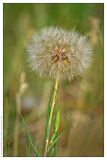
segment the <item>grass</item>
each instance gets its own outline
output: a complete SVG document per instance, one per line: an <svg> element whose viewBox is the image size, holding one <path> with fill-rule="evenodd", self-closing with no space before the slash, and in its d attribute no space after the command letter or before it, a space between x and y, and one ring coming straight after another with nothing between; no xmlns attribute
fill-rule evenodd
<svg viewBox="0 0 107 160"><path fill-rule="evenodd" d="M29 151L30 147L31 147L34 153L34 156L39 157L40 155L40 154L33 143L32 137L31 136L26 126L25 120L24 119L22 115L20 113L21 120L22 118L23 126L24 126L26 135L28 139L28 144L27 143L26 146L28 145L27 149L27 153L29 154Z"/></svg>
<svg viewBox="0 0 107 160"><path fill-rule="evenodd" d="M52 103L51 107L49 104L48 109L48 113L46 127L45 132L46 130L45 136L45 140L44 155L40 155L40 154L37 149L35 145L34 146L33 141L29 131L28 130L26 126L25 120L24 119L20 112L19 113L23 123L24 129L25 127L25 131L28 141L28 143L26 143L26 149L27 155L30 155L30 147L33 150L34 154L34 156L38 157L39 156L53 156L51 155L55 156L56 154L55 155L56 149L56 145L58 142L59 136L60 138L61 132L60 134L58 133L59 129L60 121L60 112L58 108L57 110L54 122L54 132L50 140L50 133L52 124L51 123L53 115L54 107L56 99L56 95L58 84L58 80L57 78L55 85L54 91L53 94Z"/></svg>

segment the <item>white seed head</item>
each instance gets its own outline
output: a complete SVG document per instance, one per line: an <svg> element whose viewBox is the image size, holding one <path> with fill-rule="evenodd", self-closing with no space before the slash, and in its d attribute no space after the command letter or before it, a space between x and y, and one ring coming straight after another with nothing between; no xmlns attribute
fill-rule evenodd
<svg viewBox="0 0 107 160"><path fill-rule="evenodd" d="M74 76L78 75L81 75L87 68L90 64L92 52L92 48L91 48L90 44L85 36L81 36L81 35L74 31L66 31L60 28L56 27L47 27L43 29L39 33L34 36L27 50L28 58L29 63L33 70L37 71L42 77L42 75L51 76L52 78L67 79L71 80Z"/></svg>

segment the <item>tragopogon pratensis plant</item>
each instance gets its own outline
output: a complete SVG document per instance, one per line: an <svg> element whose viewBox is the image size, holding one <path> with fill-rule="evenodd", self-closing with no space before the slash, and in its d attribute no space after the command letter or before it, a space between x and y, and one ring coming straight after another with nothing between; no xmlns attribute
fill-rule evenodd
<svg viewBox="0 0 107 160"><path fill-rule="evenodd" d="M92 48L91 48L90 44L85 36L81 36L81 35L74 31L67 31L57 27L47 27L43 29L40 32L33 36L33 38L28 48L28 53L27 51L28 56L28 60L30 65L32 69L40 74L40 76L49 76L55 79L55 85L53 93L52 103L48 121L48 132L46 138L44 154L44 156L47 156L50 140L50 130L53 112L55 104L56 98L56 94L58 86L58 82L59 82L65 79L71 80L75 76L80 75L84 74L83 73L87 68L90 64L92 52Z"/></svg>

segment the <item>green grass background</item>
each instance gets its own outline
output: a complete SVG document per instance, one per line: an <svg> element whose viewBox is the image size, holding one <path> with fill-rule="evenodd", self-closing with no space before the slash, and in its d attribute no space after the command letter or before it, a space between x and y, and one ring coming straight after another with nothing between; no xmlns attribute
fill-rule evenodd
<svg viewBox="0 0 107 160"><path fill-rule="evenodd" d="M46 113L46 109L50 96L52 87L54 82L50 78L45 79L41 79L38 74L34 72L28 67L26 53L26 49L27 45L33 34L42 28L46 26L59 26L68 30L73 28L82 34L86 34L89 37L93 44L93 59L91 67L86 72L83 77L78 77L70 82L66 81L62 82L59 86L57 99L56 106L60 107L61 111L61 121L60 130L64 129L65 123L69 126L66 130L63 135L59 140L58 147L57 156L103 156L103 113L104 115L103 102L104 99L103 94L104 91L103 86L104 59L103 46L104 18L104 4L83 4L85 3L77 4L15 4L3 4L3 14L4 12L3 22L4 26L3 31L4 38L3 40L4 44L3 48L4 48L4 118L4 156L13 156L14 133L16 116L16 95L19 89L20 83L20 76L23 71L26 75L26 81L29 87L27 89L23 94L21 101L22 101L21 108L21 112L23 116L26 120L27 126L33 138L33 140L42 151L43 147L44 129ZM26 146L27 140L20 121L19 128L18 147L17 156L26 156ZM31 156L34 156L32 152L31 151Z"/></svg>

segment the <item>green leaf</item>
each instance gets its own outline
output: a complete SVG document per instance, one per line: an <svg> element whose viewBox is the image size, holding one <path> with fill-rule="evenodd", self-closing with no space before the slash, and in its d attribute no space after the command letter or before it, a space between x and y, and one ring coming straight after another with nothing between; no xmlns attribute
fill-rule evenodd
<svg viewBox="0 0 107 160"><path fill-rule="evenodd" d="M60 111L58 107L56 114L54 125L54 129L56 133L57 132L59 128L60 120Z"/></svg>
<svg viewBox="0 0 107 160"><path fill-rule="evenodd" d="M50 146L49 146L48 151L49 153L51 149L52 149L59 139L64 131L64 130L58 134L55 138Z"/></svg>
<svg viewBox="0 0 107 160"><path fill-rule="evenodd" d="M60 111L58 107L57 109L54 122L54 132L51 138L50 143L51 145L53 143L55 139L58 135L59 126L60 122ZM51 149L50 152L51 155L56 155L56 152L57 148L56 150L57 144L57 140L56 142Z"/></svg>
<svg viewBox="0 0 107 160"><path fill-rule="evenodd" d="M45 135L47 138L47 135L49 132L48 122L49 120L51 108L49 104L48 106L47 113L46 124L45 131Z"/></svg>
<svg viewBox="0 0 107 160"><path fill-rule="evenodd" d="M25 120L24 119L22 115L20 114L22 113L19 113L21 117L25 130L27 136L29 141L29 143L31 146L36 157L37 155L39 158L39 153L36 148L34 144L33 143L31 136L26 126Z"/></svg>
<svg viewBox="0 0 107 160"><path fill-rule="evenodd" d="M51 138L51 141L50 142L52 143L56 136L57 136L60 122L60 110L58 108L57 110L54 123L54 133Z"/></svg>
<svg viewBox="0 0 107 160"><path fill-rule="evenodd" d="M29 158L30 155L30 145L28 143L26 146L26 153Z"/></svg>

